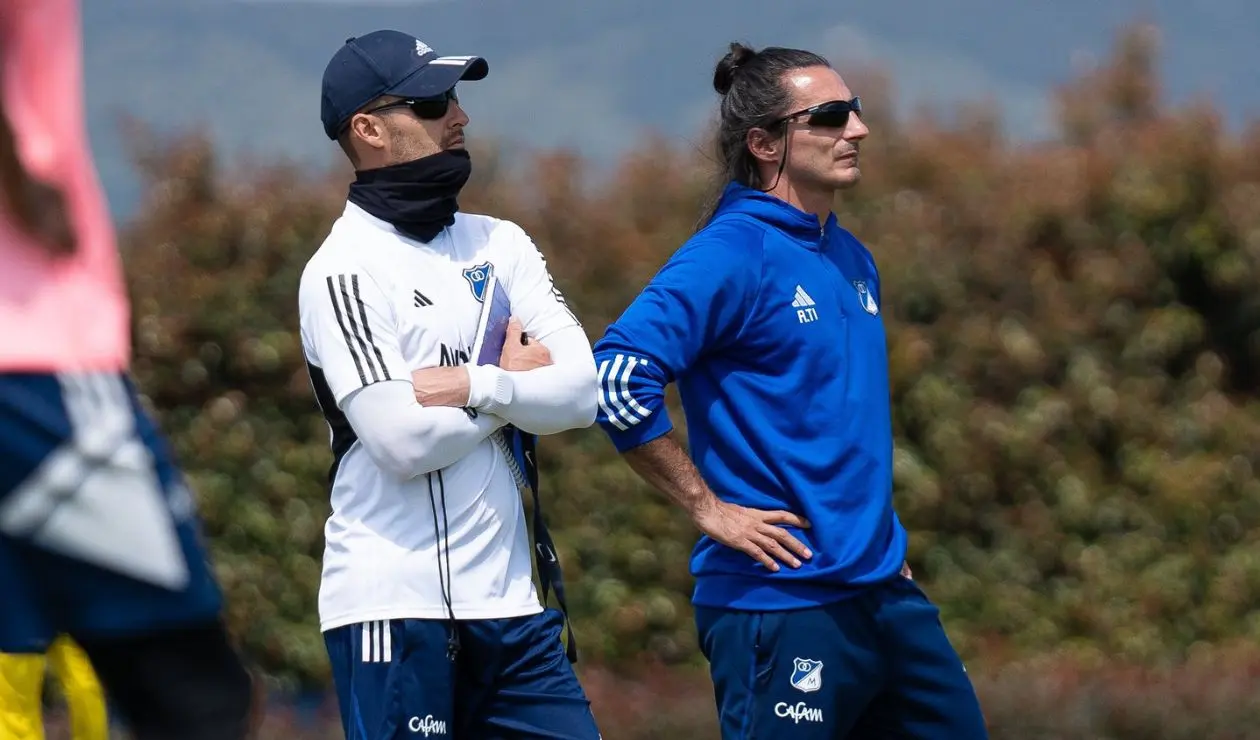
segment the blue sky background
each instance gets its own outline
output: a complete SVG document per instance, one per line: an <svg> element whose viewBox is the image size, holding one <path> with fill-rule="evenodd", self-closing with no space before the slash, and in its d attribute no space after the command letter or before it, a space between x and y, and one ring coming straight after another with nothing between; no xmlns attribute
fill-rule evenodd
<svg viewBox="0 0 1260 740"><path fill-rule="evenodd" d="M874 64L892 76L895 108L987 101L1000 105L1009 137L1034 140L1055 135L1048 95L1080 66L1107 54L1120 26L1139 19L1156 22L1163 38L1161 63L1168 99L1177 104L1208 98L1222 107L1233 129L1260 118L1260 4L1238 0L1206 0L1196 6L1167 0L1022 0L902 0L857 4L820 0L654 0L586 2L563 0L83 0L88 118L97 161L116 215L127 217L135 208L137 181L117 136L119 115L134 116L165 132L202 128L232 157L286 158L324 167L339 150L324 138L319 124L319 84L324 64L346 37L385 27L412 32L441 53L485 55L492 70L486 81L461 88L472 120L468 136L496 137L520 152L560 146L573 148L597 163L608 163L640 141L649 128L684 143L697 141L716 100L709 84L712 66L730 40L804 47L825 54L843 70Z"/></svg>

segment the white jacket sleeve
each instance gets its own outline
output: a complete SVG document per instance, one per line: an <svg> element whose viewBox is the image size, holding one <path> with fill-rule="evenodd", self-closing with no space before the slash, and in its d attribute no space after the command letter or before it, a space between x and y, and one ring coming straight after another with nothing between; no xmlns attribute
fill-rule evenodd
<svg viewBox="0 0 1260 740"><path fill-rule="evenodd" d="M463 409L448 407L424 407L416 402L413 385L408 381L387 381L373 384L353 392L344 403L345 414L358 439L372 459L384 470L403 479L408 479L448 466L468 454L489 435L507 423L503 418L480 412L473 418Z"/></svg>
<svg viewBox="0 0 1260 740"><path fill-rule="evenodd" d="M484 414L472 419L463 409L443 407L421 407L415 399L410 370L401 354L394 311L384 289L361 270L349 269L345 272L308 268L302 275L299 296L300 324L303 349L318 399L328 414L338 407L369 455L386 472L407 479L447 466L467 454L488 435L505 424L505 420Z"/></svg>
<svg viewBox="0 0 1260 740"><path fill-rule="evenodd" d="M553 365L525 372L506 372L495 366L469 366L470 386L469 406L500 416L524 431L536 434L552 434L571 429L587 427L594 423L598 396L598 378L590 344L580 323L569 307L547 268L544 256L532 239L514 222L500 221L498 235L510 250L511 263L504 277L513 313L521 322L526 334L548 347Z"/></svg>
<svg viewBox="0 0 1260 740"><path fill-rule="evenodd" d="M545 337L540 341L550 352L553 365L526 371L509 372L492 365L468 366L470 385L469 405L481 411L502 417L523 431L543 435L590 426L594 421L597 407L598 381L591 347L584 331L578 326L568 326Z"/></svg>

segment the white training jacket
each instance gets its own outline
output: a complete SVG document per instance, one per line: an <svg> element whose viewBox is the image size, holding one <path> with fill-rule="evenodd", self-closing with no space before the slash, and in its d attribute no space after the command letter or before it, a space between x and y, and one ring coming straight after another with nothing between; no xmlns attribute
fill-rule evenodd
<svg viewBox="0 0 1260 740"><path fill-rule="evenodd" d="M334 460L330 475L332 513L325 526L326 543L319 599L321 629L388 619L481 619L523 616L543 610L531 578L531 551L520 492L498 430L509 422L527 432L545 435L593 424L597 401L597 377L589 340L553 282L539 249L517 224L481 215L457 213L455 222L427 245L399 234L390 225L349 203L303 271L299 294L301 341L313 389L329 427ZM468 363L487 276L492 273L501 281L527 334L550 349L553 365L525 372L507 372L493 366L469 366L471 409L420 406L415 399L410 374L417 369Z"/></svg>

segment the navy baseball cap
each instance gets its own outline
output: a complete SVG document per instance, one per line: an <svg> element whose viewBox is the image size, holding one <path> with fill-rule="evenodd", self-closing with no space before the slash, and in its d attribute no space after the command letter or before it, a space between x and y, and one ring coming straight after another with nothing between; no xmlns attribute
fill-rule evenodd
<svg viewBox="0 0 1260 740"><path fill-rule="evenodd" d="M350 38L334 55L325 70L322 85L321 118L326 135L334 141L345 123L363 106L379 96L390 95L408 98L434 97L446 93L462 80L480 80L488 75L488 64L483 58L474 56L440 56L426 44L413 36L393 30L378 30L363 36Z"/></svg>

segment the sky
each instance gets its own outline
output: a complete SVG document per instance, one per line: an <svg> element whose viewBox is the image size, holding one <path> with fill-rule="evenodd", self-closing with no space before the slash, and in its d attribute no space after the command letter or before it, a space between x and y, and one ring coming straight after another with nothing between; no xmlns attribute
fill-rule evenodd
<svg viewBox="0 0 1260 740"><path fill-rule="evenodd" d="M652 131L682 145L697 145L717 100L710 85L713 66L730 41L807 48L827 56L841 71L879 68L893 80L892 99L862 101L903 111L926 105L946 114L964 103L985 102L998 106L1010 139L1043 140L1056 135L1049 96L1083 67L1107 55L1121 26L1138 21L1154 22L1161 31L1161 68L1167 97L1174 105L1209 99L1221 108L1233 129L1260 118L1260 87L1253 70L1260 66L1260 5L1242 0L1204 0L1195 6L1168 0L1021 0L909 0L856 4L822 0L610 0L582 3L564 0L83 0L88 117L93 148L114 213L126 219L135 209L139 185L118 133L123 117L135 118L162 132L205 131L229 158L284 159L322 167L340 153L319 127L320 81L325 63L347 37L387 27L412 33L442 54L477 54L489 59L490 77L461 87L461 98L472 119L467 134L496 139L516 153L559 147L574 149L596 164L613 162Z"/></svg>

